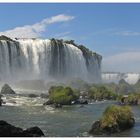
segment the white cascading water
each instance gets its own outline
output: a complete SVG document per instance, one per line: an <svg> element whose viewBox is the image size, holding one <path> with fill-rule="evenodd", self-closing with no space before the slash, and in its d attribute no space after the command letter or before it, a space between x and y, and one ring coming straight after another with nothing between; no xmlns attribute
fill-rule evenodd
<svg viewBox="0 0 140 140"><path fill-rule="evenodd" d="M135 84L140 78L140 74L138 73L128 73L126 74L125 75L125 79L124 77L125 81L126 81L130 84Z"/></svg>
<svg viewBox="0 0 140 140"><path fill-rule="evenodd" d="M56 79L79 78L91 82L99 82L101 78L101 71L100 66L101 60L101 56L96 54L89 58L88 59L89 63L87 67L85 58L82 51L77 47L71 44L66 43L62 42L61 43L56 41L52 42L51 40L33 39L18 39L20 40L10 41L0 40L0 80L18 80L39 79L46 79L44 80Z"/></svg>
<svg viewBox="0 0 140 140"><path fill-rule="evenodd" d="M102 78L103 82L107 82L108 83L113 82L118 83L119 81L119 80L123 79L130 84L135 84L140 78L140 74L138 73L102 73Z"/></svg>

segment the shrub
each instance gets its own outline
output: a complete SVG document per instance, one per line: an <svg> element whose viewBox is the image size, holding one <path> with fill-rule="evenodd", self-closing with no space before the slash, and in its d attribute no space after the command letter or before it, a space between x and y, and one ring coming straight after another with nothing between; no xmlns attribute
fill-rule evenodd
<svg viewBox="0 0 140 140"><path fill-rule="evenodd" d="M111 127L115 125L122 125L120 126L127 124L129 119L133 118L133 113L132 115L131 108L128 106L117 106L113 105L108 107L107 107L103 114L103 115L100 121L101 121L101 126L102 128L107 127Z"/></svg>
<svg viewBox="0 0 140 140"><path fill-rule="evenodd" d="M114 93L106 87L104 86L93 86L89 89L88 94L90 98L98 100L103 99L116 99L117 95L117 94Z"/></svg>
<svg viewBox="0 0 140 140"><path fill-rule="evenodd" d="M53 102L54 103L64 105L68 105L72 103L70 102L77 99L77 96L74 92L70 87L56 86L54 86L50 88L49 91L49 100Z"/></svg>
<svg viewBox="0 0 140 140"><path fill-rule="evenodd" d="M129 105L135 105L139 104L140 98L140 94L136 93L132 93L134 94L129 94L128 97L124 97L122 94L122 96L120 95L118 99L119 102Z"/></svg>
<svg viewBox="0 0 140 140"><path fill-rule="evenodd" d="M128 106L120 106L112 105L108 107L107 107L105 111L104 111L102 116L100 120L94 122L94 124L93 124L91 129L90 129L89 133L93 135L109 135L109 136L113 133L117 133L133 127L135 123L134 117L131 111L131 108Z"/></svg>

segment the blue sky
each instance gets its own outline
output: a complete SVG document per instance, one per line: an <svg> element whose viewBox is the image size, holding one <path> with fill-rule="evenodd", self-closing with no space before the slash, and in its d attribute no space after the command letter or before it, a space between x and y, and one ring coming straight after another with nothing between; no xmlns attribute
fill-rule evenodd
<svg viewBox="0 0 140 140"><path fill-rule="evenodd" d="M54 37L56 38L73 39L76 43L82 44L95 51L103 56L103 65L102 67L103 71L108 71L131 72L140 72L140 4L97 4L93 3L87 4L69 4L60 3L48 4L49 3L43 4L4 4L0 3L0 34L4 34L13 37L33 37L50 38Z"/></svg>

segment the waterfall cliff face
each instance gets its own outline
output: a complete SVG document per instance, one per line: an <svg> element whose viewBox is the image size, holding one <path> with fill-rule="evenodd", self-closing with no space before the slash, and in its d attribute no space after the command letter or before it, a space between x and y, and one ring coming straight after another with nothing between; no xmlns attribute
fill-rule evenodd
<svg viewBox="0 0 140 140"><path fill-rule="evenodd" d="M32 39L20 39L18 40L13 40L15 41L7 40L0 40L0 80L5 80L9 79L11 80L18 79L16 80L35 79L43 79L47 80L54 79L58 80L62 79L73 78L80 78L87 81L92 82L99 82L101 78L101 56L97 54L84 55L84 52L76 46L73 45L69 43L66 43L60 40L50 39L52 40Z"/></svg>

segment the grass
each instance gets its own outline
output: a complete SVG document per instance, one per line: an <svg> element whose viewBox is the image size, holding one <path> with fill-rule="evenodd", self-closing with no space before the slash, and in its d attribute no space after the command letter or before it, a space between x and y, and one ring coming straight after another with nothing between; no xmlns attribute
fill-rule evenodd
<svg viewBox="0 0 140 140"><path fill-rule="evenodd" d="M108 127L112 127L113 125L122 124L127 124L128 120L132 118L133 116L132 111L131 113L131 108L128 106L119 106L113 105L108 107L107 107L103 114L103 115L100 121L101 121L101 127L103 128Z"/></svg>
<svg viewBox="0 0 140 140"><path fill-rule="evenodd" d="M90 98L98 100L103 99L110 99L108 98L116 99L117 95L118 94L116 94L106 87L104 86L93 86L88 90L88 94Z"/></svg>
<svg viewBox="0 0 140 140"><path fill-rule="evenodd" d="M53 101L51 102L63 105L69 105L72 103L70 102L77 99L77 96L73 90L69 87L58 86L54 86L50 88L49 91L49 97L50 101Z"/></svg>

